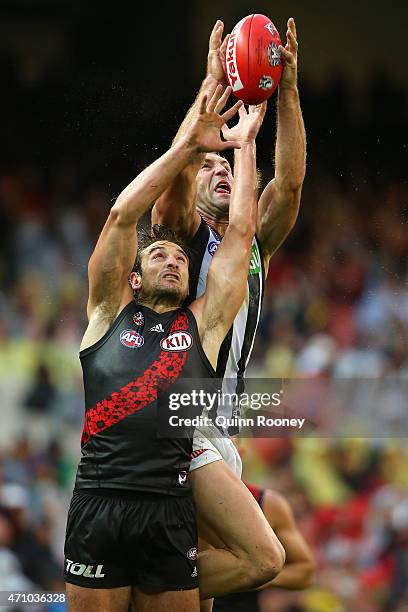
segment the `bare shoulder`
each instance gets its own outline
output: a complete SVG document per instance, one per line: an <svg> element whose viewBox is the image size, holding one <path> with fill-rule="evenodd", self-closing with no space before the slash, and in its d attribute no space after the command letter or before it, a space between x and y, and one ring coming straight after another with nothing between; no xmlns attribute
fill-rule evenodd
<svg viewBox="0 0 408 612"><path fill-rule="evenodd" d="M263 502L263 509L266 516L270 518L274 526L287 526L293 523L294 519L293 512L290 505L284 497L284 496L272 489L266 489L264 493Z"/></svg>
<svg viewBox="0 0 408 612"><path fill-rule="evenodd" d="M88 325L81 342L80 349L82 351L96 344L106 333L112 325L120 313L131 301L131 297L130 294L125 296L120 305L120 307L113 312L108 305L103 302L97 306L93 308L89 315L89 320Z"/></svg>

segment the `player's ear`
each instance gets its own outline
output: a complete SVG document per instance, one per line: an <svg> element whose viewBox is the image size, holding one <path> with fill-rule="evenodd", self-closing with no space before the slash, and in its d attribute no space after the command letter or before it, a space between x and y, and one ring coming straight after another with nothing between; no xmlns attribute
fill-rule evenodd
<svg viewBox="0 0 408 612"><path fill-rule="evenodd" d="M129 277L129 283L133 291L140 291L140 290L142 286L142 277L140 273L132 271Z"/></svg>

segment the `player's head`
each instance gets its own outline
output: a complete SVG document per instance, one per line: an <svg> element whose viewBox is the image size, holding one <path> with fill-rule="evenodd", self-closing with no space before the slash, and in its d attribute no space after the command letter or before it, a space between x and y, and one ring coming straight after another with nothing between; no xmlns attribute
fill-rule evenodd
<svg viewBox="0 0 408 612"><path fill-rule="evenodd" d="M129 279L130 284L138 301L149 304L155 304L162 303L176 307L180 306L188 294L189 270L189 257L187 248L181 239L170 229L164 226L154 225L150 232L140 231L138 237L138 251L134 267Z"/></svg>
<svg viewBox="0 0 408 612"><path fill-rule="evenodd" d="M197 208L200 213L209 214L217 218L224 217L228 217L228 213L233 181L233 177L230 165L227 159L214 152L206 154L201 167L197 175Z"/></svg>

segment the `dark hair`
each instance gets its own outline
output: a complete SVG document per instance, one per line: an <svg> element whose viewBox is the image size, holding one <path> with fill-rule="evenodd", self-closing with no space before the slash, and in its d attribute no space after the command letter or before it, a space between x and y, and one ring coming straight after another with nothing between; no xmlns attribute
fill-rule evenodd
<svg viewBox="0 0 408 612"><path fill-rule="evenodd" d="M132 271L141 274L141 256L143 251L152 244L158 241L166 241L171 242L179 246L185 254L188 260L189 264L191 259L190 254L190 250L183 238L170 228L164 225L154 224L149 231L144 228L139 228L137 232L138 234L138 245L135 263Z"/></svg>

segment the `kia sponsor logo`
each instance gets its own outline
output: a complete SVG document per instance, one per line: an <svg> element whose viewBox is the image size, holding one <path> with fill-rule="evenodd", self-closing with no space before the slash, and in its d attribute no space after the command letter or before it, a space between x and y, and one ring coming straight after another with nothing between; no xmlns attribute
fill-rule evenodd
<svg viewBox="0 0 408 612"><path fill-rule="evenodd" d="M81 563L74 563L72 560L66 559L66 571L74 575L81 575L88 578L101 578L106 575L102 573L103 565L89 565Z"/></svg>
<svg viewBox="0 0 408 612"><path fill-rule="evenodd" d="M166 351L185 351L191 348L193 341L191 334L185 331L177 331L162 339L160 343L161 348Z"/></svg>
<svg viewBox="0 0 408 612"><path fill-rule="evenodd" d="M144 337L136 331L129 329L125 329L120 334L120 342L125 346L132 349L139 348L144 345Z"/></svg>

